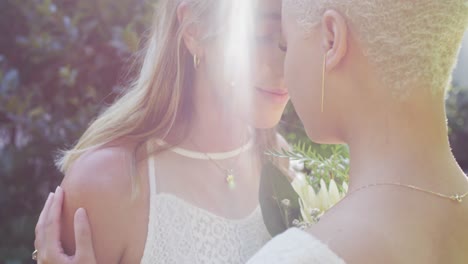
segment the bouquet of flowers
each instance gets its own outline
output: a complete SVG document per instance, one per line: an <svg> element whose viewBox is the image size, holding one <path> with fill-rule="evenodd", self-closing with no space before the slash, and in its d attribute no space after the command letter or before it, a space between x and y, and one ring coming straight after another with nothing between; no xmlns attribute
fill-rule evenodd
<svg viewBox="0 0 468 264"><path fill-rule="evenodd" d="M260 185L260 201L265 224L273 237L291 227L307 228L308 226L317 222L323 214L342 199L348 190L349 158L347 147L343 146L332 146L330 155L323 155L311 147L304 144L293 145L293 150L283 150L279 152L268 152L269 155L281 158L289 158L291 165L288 172L270 163L265 166L262 171L262 177Z"/></svg>

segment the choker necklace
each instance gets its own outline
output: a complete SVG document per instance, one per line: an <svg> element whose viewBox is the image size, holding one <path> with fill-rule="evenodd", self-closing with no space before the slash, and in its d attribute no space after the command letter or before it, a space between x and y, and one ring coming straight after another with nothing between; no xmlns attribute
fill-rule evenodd
<svg viewBox="0 0 468 264"><path fill-rule="evenodd" d="M240 147L234 150L226 152L217 152L211 153L199 152L186 149L177 147L173 147L169 148L169 150L181 156L193 159L206 160L223 160L230 159L236 157L252 148L255 142L252 137L247 143ZM168 146L169 144L162 140L159 139L155 142L160 146ZM191 143L196 145L193 142Z"/></svg>
<svg viewBox="0 0 468 264"><path fill-rule="evenodd" d="M220 170L224 173L225 179L230 189L234 189L236 185L235 178L235 170L234 168L238 161L240 155L248 151L253 147L254 143L253 136L247 143L240 147L234 150L226 152L208 153L203 152L199 152L177 147L173 147L169 148L169 150L181 156L193 159L204 160L210 161ZM236 157L236 159L230 168L226 168L220 165L217 161L231 159ZM161 146L165 146L169 145L165 141L161 140L156 140L156 143ZM196 147L199 148L194 142L190 142Z"/></svg>

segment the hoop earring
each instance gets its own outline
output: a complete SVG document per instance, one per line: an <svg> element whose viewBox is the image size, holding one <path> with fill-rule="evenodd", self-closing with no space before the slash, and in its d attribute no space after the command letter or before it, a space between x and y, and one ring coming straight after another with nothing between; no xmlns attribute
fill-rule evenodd
<svg viewBox="0 0 468 264"><path fill-rule="evenodd" d="M325 90L325 82L326 64L326 54L324 54L323 63L322 80L322 89L321 106L321 111L323 114L324 110L324 106Z"/></svg>
<svg viewBox="0 0 468 264"><path fill-rule="evenodd" d="M201 62L200 58L195 54L193 56L193 60L194 68L197 69L198 69L199 66Z"/></svg>

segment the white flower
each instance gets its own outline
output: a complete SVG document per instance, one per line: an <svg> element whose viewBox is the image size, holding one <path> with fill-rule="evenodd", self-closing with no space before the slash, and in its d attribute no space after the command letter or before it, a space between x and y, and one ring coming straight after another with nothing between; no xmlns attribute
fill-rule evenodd
<svg viewBox="0 0 468 264"><path fill-rule="evenodd" d="M328 190L329 192L329 203L330 207L334 205L340 201L341 199L341 195L339 191L338 187L335 181L332 179L330 182Z"/></svg>
<svg viewBox="0 0 468 264"><path fill-rule="evenodd" d="M344 192L342 193L342 197L340 198L344 198L344 197L348 191L348 184L345 182L344 181L342 185Z"/></svg>
<svg viewBox="0 0 468 264"><path fill-rule="evenodd" d="M344 197L345 193L340 193L340 192L336 183L332 178L328 187L328 189L323 178L320 182L320 188L317 194L312 186L308 182L306 176L302 173L297 173L297 177L293 180L292 185L293 189L295 190L299 197L299 201L301 212L302 217L304 222L309 223L315 223L319 217L337 203ZM344 182L342 186L345 191L347 191L348 187Z"/></svg>
<svg viewBox="0 0 468 264"><path fill-rule="evenodd" d="M322 211L326 211L327 209L331 207L330 204L330 199L326 184L324 180L322 178L320 181L320 188L318 194L319 201L320 205L319 209Z"/></svg>
<svg viewBox="0 0 468 264"><path fill-rule="evenodd" d="M302 173L297 173L295 178L292 183L293 188L299 196L299 202L301 210L301 215L304 221L310 223L314 222L312 215L314 209L319 207L319 201L314 190L307 181L306 176Z"/></svg>
<svg viewBox="0 0 468 264"><path fill-rule="evenodd" d="M300 172L304 170L304 162L302 162L299 160L297 160L291 159L289 163L290 165L289 169L292 171L296 172Z"/></svg>

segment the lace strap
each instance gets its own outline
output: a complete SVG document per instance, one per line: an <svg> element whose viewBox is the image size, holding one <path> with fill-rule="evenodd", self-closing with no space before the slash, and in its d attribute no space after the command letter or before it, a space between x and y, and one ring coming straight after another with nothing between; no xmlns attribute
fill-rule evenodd
<svg viewBox="0 0 468 264"><path fill-rule="evenodd" d="M150 192L148 222L148 228L146 241L143 255L140 264L149 264L154 263L154 250L156 241L155 240L155 233L156 235L155 226L155 213L153 201L156 194L155 164L154 151L154 146L152 140L147 140L146 147L148 159L147 158L148 173Z"/></svg>
<svg viewBox="0 0 468 264"><path fill-rule="evenodd" d="M154 152L153 146L151 141L149 141L147 145L148 161L148 173L150 189L150 193L151 197L155 195L156 195L157 191L156 186L155 159L153 154Z"/></svg>

